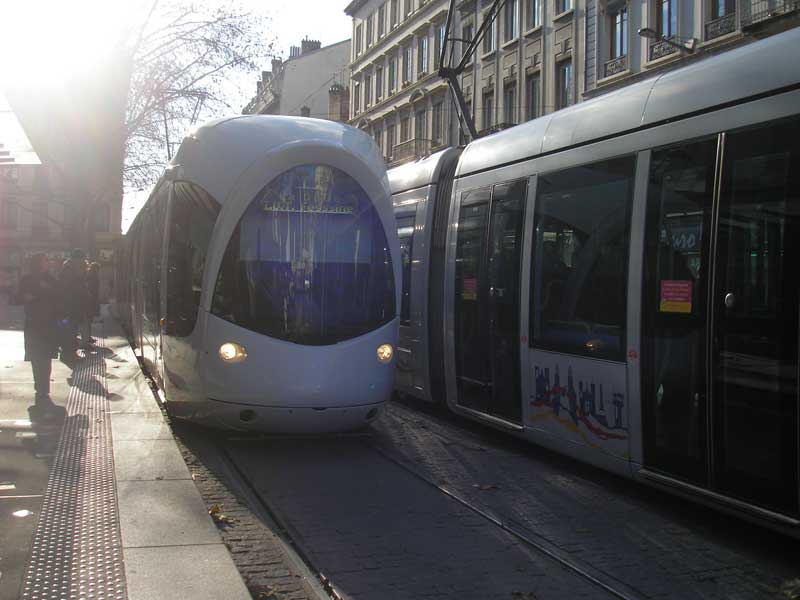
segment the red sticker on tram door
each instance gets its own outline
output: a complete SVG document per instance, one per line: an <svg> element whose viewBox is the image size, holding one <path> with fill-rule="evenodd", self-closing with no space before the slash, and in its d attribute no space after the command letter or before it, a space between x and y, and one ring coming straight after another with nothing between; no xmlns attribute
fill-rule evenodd
<svg viewBox="0 0 800 600"><path fill-rule="evenodd" d="M660 291L660 312L687 313L692 313L692 280L662 280Z"/></svg>

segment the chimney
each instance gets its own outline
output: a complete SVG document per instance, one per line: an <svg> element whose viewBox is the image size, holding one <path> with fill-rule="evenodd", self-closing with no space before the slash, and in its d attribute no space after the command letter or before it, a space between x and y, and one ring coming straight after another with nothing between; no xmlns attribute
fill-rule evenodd
<svg viewBox="0 0 800 600"><path fill-rule="evenodd" d="M297 46L291 46L290 49L290 58L295 58L301 55L301 48Z"/></svg>
<svg viewBox="0 0 800 600"><path fill-rule="evenodd" d="M306 54L313 51L321 49L321 42L318 40L311 40L307 39L302 40L301 43L302 51L301 49L302 54Z"/></svg>
<svg viewBox="0 0 800 600"><path fill-rule="evenodd" d="M345 122L349 119L349 95L346 88L338 83L334 83L329 89L329 119L334 121Z"/></svg>
<svg viewBox="0 0 800 600"><path fill-rule="evenodd" d="M273 76L277 76L280 70L282 64L282 60L279 58L275 58L271 60Z"/></svg>

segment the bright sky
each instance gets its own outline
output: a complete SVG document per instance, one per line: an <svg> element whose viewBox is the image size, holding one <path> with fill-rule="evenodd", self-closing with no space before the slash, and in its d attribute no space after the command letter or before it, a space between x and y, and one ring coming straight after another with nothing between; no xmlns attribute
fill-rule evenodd
<svg viewBox="0 0 800 600"><path fill-rule="evenodd" d="M16 84L59 78L63 75L91 68L95 57L111 46L121 28L152 4L152 0L0 0L0 89L4 83L12 82ZM275 41L275 54L284 59L288 58L291 45L299 46L302 38L319 39L324 47L351 37L351 21L343 12L350 0L237 0L244 9L269 18L265 38ZM23 146L15 120L11 119L0 90L0 142L13 139ZM123 232L148 196L146 192L127 195L123 212ZM243 88L248 96L230 100L234 106L244 106L255 92L255 83L259 76L258 72L247 76ZM211 8L231 6L230 0L198 0ZM264 57L261 69L270 70L270 57Z"/></svg>

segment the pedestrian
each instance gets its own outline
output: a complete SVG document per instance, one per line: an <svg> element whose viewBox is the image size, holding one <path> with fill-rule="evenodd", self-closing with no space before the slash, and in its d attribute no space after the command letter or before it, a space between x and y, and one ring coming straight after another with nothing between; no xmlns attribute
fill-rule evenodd
<svg viewBox="0 0 800 600"><path fill-rule="evenodd" d="M90 298L89 309L89 320L90 322L100 315L100 303L99 299L100 277L100 264L96 262L92 262L89 266L89 269L87 275L87 285Z"/></svg>
<svg viewBox="0 0 800 600"><path fill-rule="evenodd" d="M34 381L36 411L44 418L52 417L56 408L50 397L51 359L57 355L58 343L58 322L59 284L49 273L49 260L45 254L38 253L31 256L29 260L29 272L21 278L17 295L25 308L24 335L25 361L31 362Z"/></svg>
<svg viewBox="0 0 800 600"><path fill-rule="evenodd" d="M87 265L86 256L82 250L76 249L71 254L70 258L63 264L59 279L64 302L65 323L63 328L62 351L62 359L67 364L73 363L75 359L80 358L76 353L78 346L78 341L77 337L79 330L86 336L85 326L87 307L89 303L89 295L87 281ZM87 338L82 338L83 345L87 345Z"/></svg>

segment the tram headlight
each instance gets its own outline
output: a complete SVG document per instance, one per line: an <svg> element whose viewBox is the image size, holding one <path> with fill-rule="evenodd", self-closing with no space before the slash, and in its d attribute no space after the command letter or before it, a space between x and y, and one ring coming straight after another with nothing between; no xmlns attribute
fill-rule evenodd
<svg viewBox="0 0 800 600"><path fill-rule="evenodd" d="M393 356L393 347L389 344L382 344L377 348L376 352L378 360L382 363L386 363L390 362Z"/></svg>
<svg viewBox="0 0 800 600"><path fill-rule="evenodd" d="M227 363L235 363L244 361L247 357L247 351L243 346L234 342L225 342L220 347L218 353L220 358Z"/></svg>

